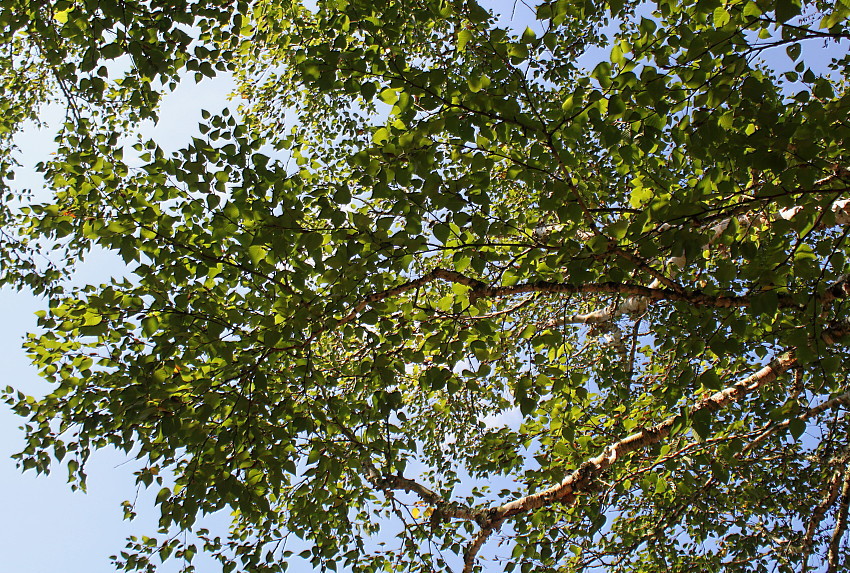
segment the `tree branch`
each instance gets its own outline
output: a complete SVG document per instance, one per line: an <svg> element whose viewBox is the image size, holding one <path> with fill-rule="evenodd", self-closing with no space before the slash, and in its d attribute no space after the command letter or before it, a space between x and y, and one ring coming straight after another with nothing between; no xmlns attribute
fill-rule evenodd
<svg viewBox="0 0 850 573"><path fill-rule="evenodd" d="M552 321L548 326L552 327L567 323L592 324L610 321L625 314L634 314L643 312L652 300L633 293L618 306L612 309L602 309L586 314L578 314L568 318ZM743 214L736 217L729 217L718 222L709 229L714 232L705 247L713 245L735 218L740 225L752 226L766 222L766 218L762 215ZM835 217L835 226L850 225L850 198L831 203L829 208ZM850 295L850 288L846 277L831 287L821 299L821 304L827 304L836 298L843 298ZM664 285L678 292L685 292L669 278L657 271L651 273L654 279L648 288L653 289ZM802 211L801 207L782 208L776 215L775 219L791 220ZM666 266L672 269L683 268L688 262L683 256L667 258ZM814 183L819 186L834 180L837 176L833 175ZM671 271L673 277L678 273ZM826 228L822 223L819 228ZM615 250L622 254L620 248ZM667 225L664 230L671 227Z"/></svg>
<svg viewBox="0 0 850 573"><path fill-rule="evenodd" d="M492 286L456 271L436 268L425 275L392 288L370 294L357 303L345 316L337 320L332 327L321 327L312 332L302 344L307 345L325 332L353 321L370 305L421 287L438 279L453 283L461 284L470 288L468 295L471 302L485 298L499 298L527 293L570 294L618 294L627 297L619 305L585 314L578 314L552 321L545 326L554 327L567 323L580 324L596 324L608 322L624 314L642 313L650 303L664 300L686 302L694 305L721 308L746 307L751 304L751 295L739 296L710 295L697 290L687 291L657 271L651 273L655 278L648 287L632 283L620 283L611 281L600 283L575 284L546 281L535 281L507 286ZM826 304L836 299L850 296L850 276L844 276L830 287L820 299L821 303ZM850 224L850 199L834 202L831 208L836 217L836 225ZM798 306L790 295L778 295L778 307ZM708 244L712 244L732 220L726 219L713 227L716 232ZM778 218L791 219L799 212L799 207L781 210ZM669 259L668 263L681 268L686 263L682 257ZM747 223L752 224L756 221L747 217ZM627 255L618 249L618 254ZM659 288L663 284L669 288Z"/></svg>
<svg viewBox="0 0 850 573"><path fill-rule="evenodd" d="M826 401L806 411L802 414L793 418L777 423L769 427L760 434L741 451L741 455L744 455L753 449L771 435L780 430L788 428L793 420L798 420L805 421L820 414L825 411L840 404L850 407L850 392L845 392Z"/></svg>
<svg viewBox="0 0 850 573"><path fill-rule="evenodd" d="M385 475L378 475L375 481L376 486L385 491L392 490L398 490L415 493L424 501L434 507L435 511L443 518L454 518L476 522L480 525L484 523L486 518L486 511L478 510L457 502L445 500L435 492L413 480L397 475Z"/></svg>
<svg viewBox="0 0 850 573"><path fill-rule="evenodd" d="M330 327L321 327L313 331L300 346L305 346L327 331L355 320L368 306L422 287L437 280L460 284L470 288L468 295L470 302L482 299L495 299L529 293L562 294L613 294L627 296L626 300L614 310L607 309L586 315L575 315L559 323L570 322L589 324L607 322L617 313L638 311L637 305L645 309L647 302L669 301L686 302L693 305L720 308L732 308L749 307L752 296L737 296L711 295L701 292L648 287L632 283L609 282L577 284L548 281L535 281L506 286L492 286L456 271L436 268L425 275L392 288L370 294L357 303L345 316L339 319ZM798 306L794 299L787 295L778 295L779 307Z"/></svg>
<svg viewBox="0 0 850 573"><path fill-rule="evenodd" d="M667 437L681 420L681 416L673 416L650 428L638 431L610 445L599 455L586 461L558 484L536 493L525 496L490 509L486 522L465 553L463 573L471 573L477 553L489 535L507 519L557 502L567 505L574 505L580 493L592 490L597 478L618 459L632 452L660 442ZM704 399L690 409L689 418L701 412L714 413L774 381L783 373L798 365L793 351L788 351L778 357L755 373ZM834 322L822 335L822 339L828 344L850 335L850 320Z"/></svg>
<svg viewBox="0 0 850 573"><path fill-rule="evenodd" d="M483 524L487 513L483 510L477 510L460 503L448 501L435 492L413 480L399 475L382 474L371 461L368 448L365 444L363 444L351 430L332 418L336 425L348 440L361 454L361 461L367 481L376 489L388 493L397 490L415 493L424 501L433 506L442 517L468 520Z"/></svg>
<svg viewBox="0 0 850 573"><path fill-rule="evenodd" d="M719 308L746 307L750 305L750 296L720 296L710 295L697 291L682 291L667 289L646 287L638 284L614 282L576 284L545 281L534 281L508 286L480 286L472 288L468 295L471 301L483 298L498 298L532 292L555 294L612 294L638 296L653 302L664 300L688 302L698 306L707 306ZM780 299L780 305L785 306L797 305L791 297L782 295ZM454 282L463 282L447 276L441 277ZM453 271L443 271L447 274L460 274Z"/></svg>

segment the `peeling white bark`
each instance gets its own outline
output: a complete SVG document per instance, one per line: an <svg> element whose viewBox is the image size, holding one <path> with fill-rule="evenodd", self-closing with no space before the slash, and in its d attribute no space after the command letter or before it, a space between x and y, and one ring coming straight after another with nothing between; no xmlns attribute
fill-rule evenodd
<svg viewBox="0 0 850 573"><path fill-rule="evenodd" d="M545 325L550 328L566 324L599 324L613 321L622 316L627 315L633 316L643 314L647 309L652 301L644 296L633 295L628 297L618 305L583 314L576 314L555 320ZM842 199L831 204L830 209L835 218L834 222L831 226L844 226L850 224L850 199ZM664 265L670 279L674 279L687 264L687 259L683 256L667 258ZM759 227L770 223L764 215L750 215L737 216L738 224L745 227ZM732 221L731 217L723 220L711 227L712 235L704 248L711 247L728 227ZM796 206L782 209L778 212L773 220L785 220L789 221L802 212L803 207ZM649 288L655 289L662 287L662 281L655 279L650 283ZM665 224L661 230L670 229Z"/></svg>
<svg viewBox="0 0 850 573"><path fill-rule="evenodd" d="M579 495L592 490L604 472L619 459L648 446L659 443L669 436L679 421L680 416L672 416L650 428L645 428L609 445L598 455L589 459L567 475L562 481L539 492L527 495L483 511L487 518L479 523L481 529L468 546L464 556L464 573L472 573L479 550L494 530L498 529L504 521L517 515L524 514L555 503L570 505L576 503ZM791 349L754 373L701 400L690 408L690 418L699 412L712 414L774 382L782 374L797 366L795 351ZM842 320L833 324L820 336L827 345L850 336L850 320ZM811 410L810 415L815 415L838 403L844 403L845 394ZM844 493L846 498L850 505L850 493ZM846 511L841 529L846 525ZM850 492L850 481L848 481L847 492Z"/></svg>

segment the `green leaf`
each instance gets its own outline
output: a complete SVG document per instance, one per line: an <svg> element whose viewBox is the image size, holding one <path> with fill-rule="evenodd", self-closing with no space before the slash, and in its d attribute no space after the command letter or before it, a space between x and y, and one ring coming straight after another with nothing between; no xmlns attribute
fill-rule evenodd
<svg viewBox="0 0 850 573"><path fill-rule="evenodd" d="M261 245L253 245L248 247L248 253L252 264L256 265L265 259L268 252L267 248Z"/></svg>
<svg viewBox="0 0 850 573"><path fill-rule="evenodd" d="M718 27L722 27L729 23L731 18L730 14L725 7L718 7L714 10L713 17L714 21L714 25Z"/></svg>
<svg viewBox="0 0 850 573"><path fill-rule="evenodd" d="M530 27L526 27L522 35L521 39L523 43L528 44L532 44L536 42L537 38L536 34Z"/></svg>
<svg viewBox="0 0 850 573"><path fill-rule="evenodd" d="M711 414L706 409L700 409L693 413L691 417L691 425L695 433L699 436L700 440L706 440L710 435Z"/></svg>
<svg viewBox="0 0 850 573"><path fill-rule="evenodd" d="M156 500L156 504L161 504L166 501L171 497L171 491L168 487L164 487L157 493Z"/></svg>
<svg viewBox="0 0 850 573"><path fill-rule="evenodd" d="M789 422L789 430L794 439L799 440L805 431L807 426L806 422L798 418L792 418Z"/></svg>
<svg viewBox="0 0 850 573"><path fill-rule="evenodd" d="M465 51L467 43L472 39L473 35L471 31L467 29L463 29L458 33L457 46L458 51L461 52Z"/></svg>
<svg viewBox="0 0 850 573"><path fill-rule="evenodd" d="M481 76L477 77L472 77L467 80L468 85L470 89L473 93L480 91L490 86L490 79L486 76Z"/></svg>
<svg viewBox="0 0 850 573"><path fill-rule="evenodd" d="M792 60L796 60L800 57L801 53L801 45L797 42L786 47L786 52L791 59Z"/></svg>
<svg viewBox="0 0 850 573"><path fill-rule="evenodd" d="M53 19L62 24L68 23L69 15L71 11L69 8L68 10L56 11L53 14Z"/></svg>
<svg viewBox="0 0 850 573"><path fill-rule="evenodd" d="M141 323L142 329L145 336L150 337L154 335L157 331L159 327L159 318L153 315L149 315L143 319Z"/></svg>
<svg viewBox="0 0 850 573"><path fill-rule="evenodd" d="M373 135L373 142L377 145L382 145L386 144L389 140L389 131L385 128L378 128Z"/></svg>

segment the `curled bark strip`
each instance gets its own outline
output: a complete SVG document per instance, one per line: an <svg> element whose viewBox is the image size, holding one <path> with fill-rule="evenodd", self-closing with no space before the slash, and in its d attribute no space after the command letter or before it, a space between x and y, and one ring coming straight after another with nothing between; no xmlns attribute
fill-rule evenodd
<svg viewBox="0 0 850 573"><path fill-rule="evenodd" d="M844 275L838 279L838 280L828 287L821 299L822 303L829 303L836 299L841 299L850 297L850 275Z"/></svg>

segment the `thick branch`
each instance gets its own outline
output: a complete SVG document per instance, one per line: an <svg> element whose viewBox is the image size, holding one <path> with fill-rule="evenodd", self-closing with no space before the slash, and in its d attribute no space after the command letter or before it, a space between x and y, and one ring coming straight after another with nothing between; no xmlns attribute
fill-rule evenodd
<svg viewBox="0 0 850 573"><path fill-rule="evenodd" d="M370 294L357 303L344 317L336 321L332 329L354 321L368 306L422 287L437 280L460 284L469 287L468 297L471 302L484 298L500 298L529 293L562 294L608 294L625 296L625 300L619 305L584 314L576 314L554 321L546 326L554 327L565 323L584 324L598 324L608 322L624 314L633 314L643 312L650 302L667 301L687 302L694 305L718 308L737 308L750 306L752 295L738 296L710 295L697 290L688 291L680 288L658 288L662 282L657 277L649 287L632 283L609 282L577 284L548 281L534 281L507 286L492 286L456 271L436 268L425 275L392 288ZM844 276L828 288L820 300L823 304L836 299L850 296L850 277ZM779 294L778 307L798 306L791 296ZM313 332L303 344L308 344L330 328L322 327ZM846 204L843 208L850 211L850 200L838 203ZM850 223L850 213L846 216Z"/></svg>
<svg viewBox="0 0 850 573"><path fill-rule="evenodd" d="M634 312L636 303L644 309L649 301L670 301L687 302L692 305L719 308L748 307L751 303L751 296L734 296L710 295L699 291L646 287L639 284L612 282L577 284L548 281L535 281L506 286L492 286L456 271L438 268L420 277L389 289L370 294L357 303L344 317L337 320L332 327L321 327L312 332L301 346L307 345L325 332L353 321L369 306L422 287L437 280L460 284L469 287L468 297L470 301L486 298L501 298L529 293L562 294L608 294L625 296L627 300L614 310L608 309L587 315L575 315L565 321L589 324L609 322L615 313ZM779 307L796 306L795 302L789 295L779 295Z"/></svg>
<svg viewBox="0 0 850 573"><path fill-rule="evenodd" d="M500 506L491 514L496 518L503 518L547 505L554 501L572 503L575 499L575 494L589 484L591 480L613 464L617 459L627 454L650 445L656 444L669 435L671 430L680 420L680 416L673 416L651 428L639 431L609 446L605 452L586 462L559 484L541 492L527 496ZM796 360L791 353L786 353L752 375L721 391L704 399L701 403L690 409L690 416L703 411L715 412L759 388L773 381L781 374L796 364Z"/></svg>
<svg viewBox="0 0 850 573"><path fill-rule="evenodd" d="M567 318L554 321L549 326L558 326L565 323L582 324L591 324L607 322L626 314L641 314L653 300L638 294L632 294L618 306L594 311L586 314L577 314ZM704 246L708 247L714 244L735 218L740 225L750 227L768 222L763 215L746 214L722 220L711 227L712 235ZM841 226L850 224L850 199L832 202L829 208L835 217L834 225ZM821 303L826 304L837 298L843 298L850 295L850 287L845 276L829 289L821 299ZM649 286L652 290L663 285L683 293L681 287L673 287L674 281L657 272L650 273L655 278ZM775 219L791 220L803 210L800 206L782 209L775 215ZM666 262L666 266L671 269L672 277L677 274L676 269L682 269L688 261L682 256L669 258ZM837 176L833 175L815 183L820 186L832 181ZM819 228L825 228L824 224Z"/></svg>
<svg viewBox="0 0 850 573"><path fill-rule="evenodd" d="M570 474L560 483L537 493L531 494L490 509L486 523L466 551L464 573L471 573L477 553L490 533L509 517L529 512L556 502L568 505L574 504L580 493L592 490L596 480L619 458L638 450L661 442L681 420L680 416L673 416L650 428L644 429L608 446L603 453L585 462ZM689 417L702 412L714 413L776 380L778 376L797 365L797 361L793 352L789 350L753 374L706 398L689 410ZM828 344L850 335L850 320L836 321L820 337Z"/></svg>
<svg viewBox="0 0 850 573"><path fill-rule="evenodd" d="M344 317L337 321L336 326L340 326L353 320L370 305L421 287L439 279L448 282L461 284L470 288L468 295L470 301L487 298L500 298L529 293L564 294L611 294L640 297L649 301L660 301L664 300L686 302L694 305L721 308L746 307L751 304L751 296L733 296L711 295L698 291L687 291L648 287L632 283L609 282L577 284L548 281L534 281L507 286L492 286L456 271L437 268L419 278L395 287L369 295L362 300ZM779 295L779 306L792 306L797 305L790 296ZM581 322L595 322L589 319Z"/></svg>
<svg viewBox="0 0 850 573"><path fill-rule="evenodd" d="M506 519L516 515L524 513L558 502L568 505L575 503L579 493L589 490L597 478L619 458L632 452L658 443L669 435L674 427L680 420L680 416L674 416L650 428L641 430L607 447L603 453L585 462L560 483L535 494L531 494L496 507L490 510L488 522L466 552L464 573L470 573L477 553L489 533ZM781 374L797 363L792 353L785 353L754 374L707 398L690 410L691 415L704 411L714 412L773 381Z"/></svg>
<svg viewBox="0 0 850 573"><path fill-rule="evenodd" d="M482 298L499 298L519 294L536 292L554 294L613 294L642 297L650 301L659 301L663 300L688 302L695 305L721 308L742 307L750 306L750 297L740 296L715 296L696 291L689 292L667 289L646 287L639 284L612 282L577 284L542 281L534 281L508 286L481 286L470 290L469 295L470 301ZM786 306L794 304L790 297L781 297L780 303ZM449 274L454 271L444 271Z"/></svg>
<svg viewBox="0 0 850 573"><path fill-rule="evenodd" d="M417 494L421 499L430 505L444 518L453 518L477 522L482 525L486 518L486 511L478 510L457 502L446 501L435 492L413 480L400 476L385 475L377 477L373 484L384 491L393 490L400 490Z"/></svg>
<svg viewBox="0 0 850 573"><path fill-rule="evenodd" d="M478 553L483 545L489 537L493 530L496 526L485 524L481 528L476 536L464 552L464 566L463 573L471 573L475 563Z"/></svg>

